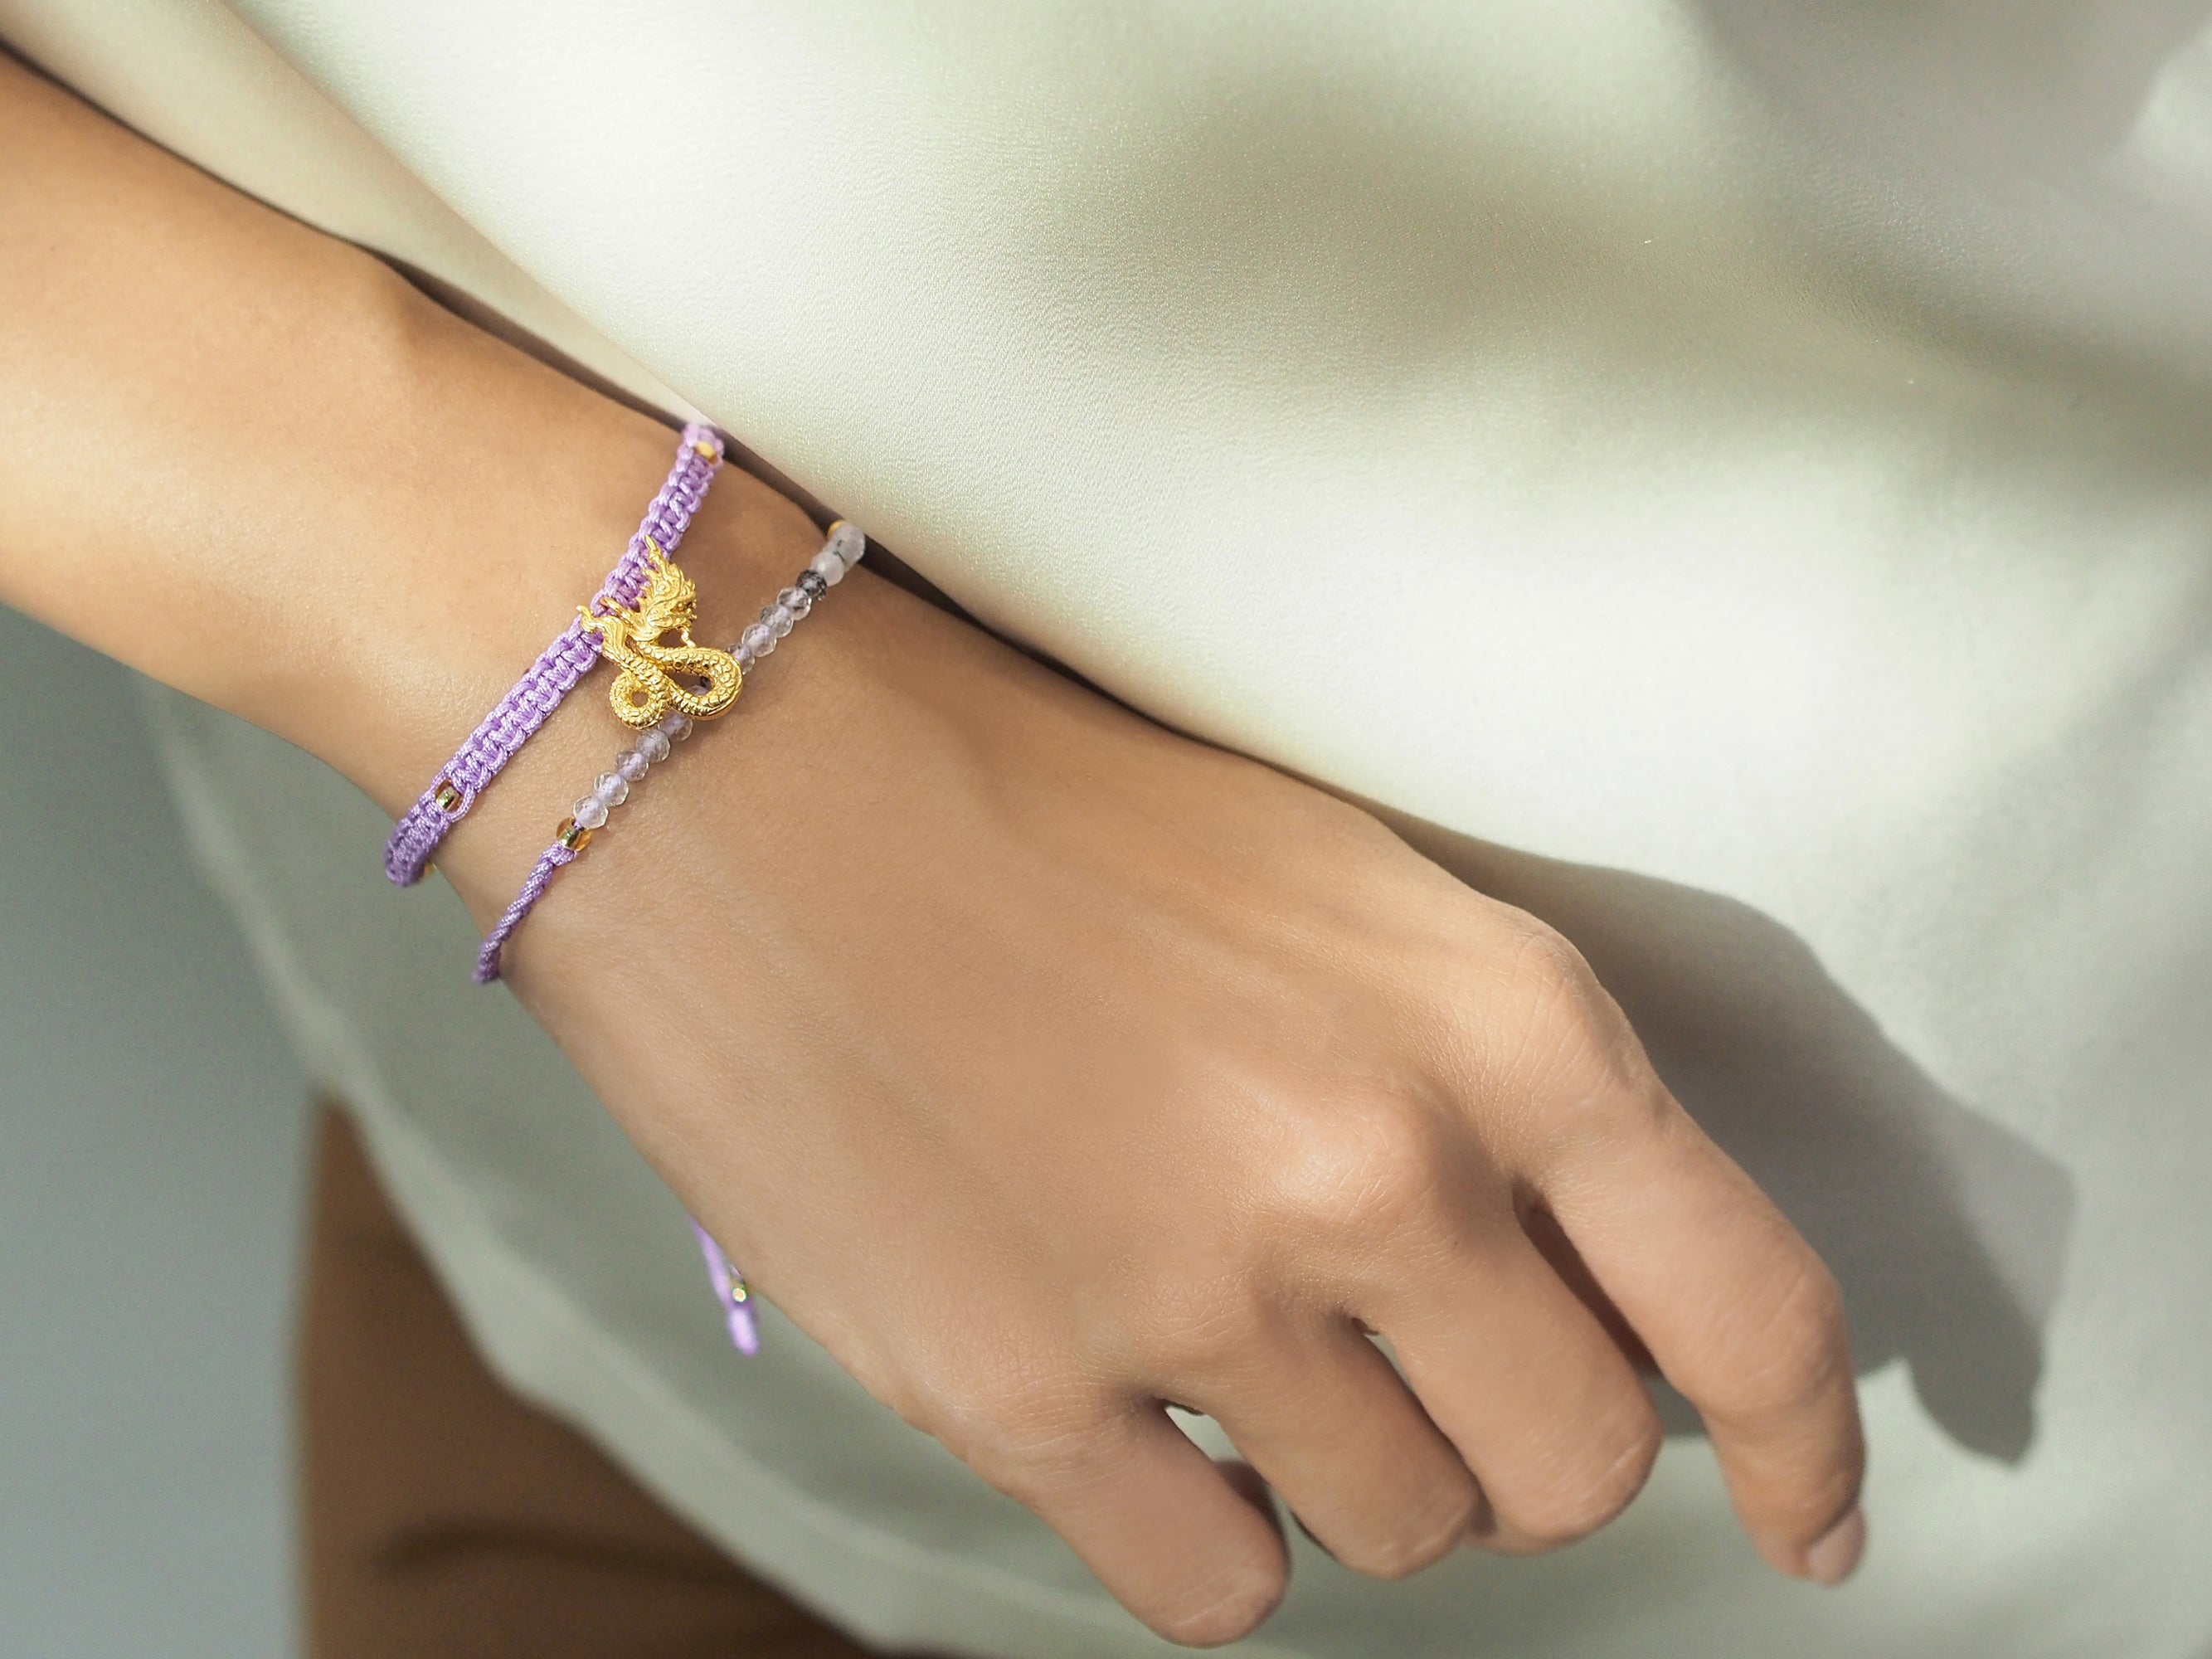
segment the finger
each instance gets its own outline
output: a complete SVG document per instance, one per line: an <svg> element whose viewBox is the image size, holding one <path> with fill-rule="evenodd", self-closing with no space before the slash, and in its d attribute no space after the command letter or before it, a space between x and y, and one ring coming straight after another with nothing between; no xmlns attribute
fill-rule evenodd
<svg viewBox="0 0 2212 1659"><path fill-rule="evenodd" d="M1017 1451L969 1457L977 1473L1030 1508L1069 1545L1104 1585L1135 1617L1172 1642L1203 1648L1234 1640L1251 1632L1274 1609L1287 1586L1289 1557L1266 1495L1241 1484L1172 1425L1163 1408L1153 1402L1115 1413L1099 1425Z"/></svg>
<svg viewBox="0 0 2212 1659"><path fill-rule="evenodd" d="M1565 1285L1591 1313L1638 1375L1656 1375L1657 1365L1645 1344L1600 1285L1553 1215L1530 1194L1530 1200L1519 1205L1522 1224L1532 1244Z"/></svg>
<svg viewBox="0 0 2212 1659"><path fill-rule="evenodd" d="M1507 1226L1477 1242L1453 1271L1396 1287L1370 1316L1389 1338L1412 1391L1478 1478L1492 1515L1478 1541L1504 1553L1527 1553L1556 1547L1598 1530L1625 1509L1646 1480L1663 1437L1650 1395L1618 1344L1517 1228Z"/></svg>
<svg viewBox="0 0 2212 1659"><path fill-rule="evenodd" d="M1742 1524L1770 1563L1786 1573L1835 1583L1854 1565L1864 1525L1856 1516L1865 1455L1840 1292L1824 1263L1756 1186L1652 1079L1649 1096L1595 1133L1577 1137L1548 1168L1529 1172L1551 1212L1603 1290L1647 1345L1663 1373L1704 1417Z"/></svg>
<svg viewBox="0 0 2212 1659"><path fill-rule="evenodd" d="M1311 1534L1339 1563L1369 1576L1395 1579L1407 1576L1452 1551L1486 1515L1481 1490L1463 1460L1371 1342L1347 1321L1334 1321L1251 1349L1237 1384L1188 1382L1181 1390L1200 1401Z"/></svg>

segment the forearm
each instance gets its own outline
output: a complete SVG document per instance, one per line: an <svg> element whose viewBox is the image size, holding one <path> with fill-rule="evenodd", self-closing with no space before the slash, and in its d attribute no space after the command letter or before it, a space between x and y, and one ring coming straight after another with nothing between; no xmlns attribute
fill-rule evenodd
<svg viewBox="0 0 2212 1659"><path fill-rule="evenodd" d="M264 725L327 759L393 809L411 797L611 565L669 461L670 432L454 319L374 259L237 195L0 57L0 597L149 674ZM756 486L718 490L697 539L730 580L706 585L707 621L727 623L805 538L804 524Z"/></svg>

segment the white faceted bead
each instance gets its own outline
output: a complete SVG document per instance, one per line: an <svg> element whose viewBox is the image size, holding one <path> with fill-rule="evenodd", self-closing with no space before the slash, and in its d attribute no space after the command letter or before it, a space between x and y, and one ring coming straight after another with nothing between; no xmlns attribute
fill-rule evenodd
<svg viewBox="0 0 2212 1659"><path fill-rule="evenodd" d="M650 762L656 764L666 760L671 751L670 739L656 727L647 730L640 735L637 744L638 750Z"/></svg>
<svg viewBox="0 0 2212 1659"><path fill-rule="evenodd" d="M835 586L842 580L846 568L842 559L826 548L815 555L809 563L808 568L821 578L830 586Z"/></svg>
<svg viewBox="0 0 2212 1659"><path fill-rule="evenodd" d="M778 606L791 612L794 619L803 619L811 609L813 599L804 590L796 586L787 586L777 594L776 602Z"/></svg>
<svg viewBox="0 0 2212 1659"><path fill-rule="evenodd" d="M692 733L693 723L690 718L679 710L671 713L659 723L659 729L675 742L682 742Z"/></svg>
<svg viewBox="0 0 2212 1659"><path fill-rule="evenodd" d="M595 782L593 794L610 808L621 805L626 800L629 792L629 783L617 773L611 771L599 775Z"/></svg>
<svg viewBox="0 0 2212 1659"><path fill-rule="evenodd" d="M741 648L756 659L764 657L773 653L777 637L773 630L760 623L755 623L745 629L741 641Z"/></svg>
<svg viewBox="0 0 2212 1659"><path fill-rule="evenodd" d="M651 763L646 757L635 749L626 749L617 757L616 772L626 781L634 783L642 779L646 775Z"/></svg>
<svg viewBox="0 0 2212 1659"><path fill-rule="evenodd" d="M583 797L576 802L572 814L576 826L589 830L595 830L604 826L608 820L609 811L607 804L594 794Z"/></svg>
<svg viewBox="0 0 2212 1659"><path fill-rule="evenodd" d="M832 526L827 539L826 550L835 553L848 569L860 562L866 550L866 539L864 532L857 526L846 520L840 520Z"/></svg>
<svg viewBox="0 0 2212 1659"><path fill-rule="evenodd" d="M791 612L779 605L772 605L763 609L760 618L761 624L769 629L776 639L780 640L789 634L795 621Z"/></svg>

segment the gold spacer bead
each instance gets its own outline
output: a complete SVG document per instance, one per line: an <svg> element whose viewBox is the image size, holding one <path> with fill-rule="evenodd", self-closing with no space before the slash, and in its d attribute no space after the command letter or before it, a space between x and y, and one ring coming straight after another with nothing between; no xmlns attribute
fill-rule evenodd
<svg viewBox="0 0 2212 1659"><path fill-rule="evenodd" d="M580 852L587 847L592 836L592 830L577 825L573 817L563 818L556 831L556 840L563 847L572 851Z"/></svg>
<svg viewBox="0 0 2212 1659"><path fill-rule="evenodd" d="M434 787L433 801L440 810L450 814L459 809L463 800L462 792L448 780L441 779Z"/></svg>
<svg viewBox="0 0 2212 1659"><path fill-rule="evenodd" d="M695 452L702 459L711 461L716 460L716 453L712 444L703 441L700 441L694 444Z"/></svg>

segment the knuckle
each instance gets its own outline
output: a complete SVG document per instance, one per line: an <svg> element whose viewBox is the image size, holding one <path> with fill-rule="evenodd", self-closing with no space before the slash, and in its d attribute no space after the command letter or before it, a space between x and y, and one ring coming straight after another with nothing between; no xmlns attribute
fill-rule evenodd
<svg viewBox="0 0 2212 1659"><path fill-rule="evenodd" d="M1389 1534L1336 1552L1340 1564L1369 1577L1394 1582L1412 1577L1452 1553L1475 1529L1485 1512L1480 1494L1470 1486L1465 1491L1444 1496L1425 1512Z"/></svg>
<svg viewBox="0 0 2212 1659"><path fill-rule="evenodd" d="M1566 937L1533 918L1522 917L1514 925L1508 968L1511 1017L1497 1026L1497 1037L1508 1044L1497 1054L1501 1079L1511 1095L1531 1103L1548 1131L1554 1134L1613 1122L1624 1109L1659 1109L1668 1099L1631 1024L1580 951Z"/></svg>
<svg viewBox="0 0 2212 1659"><path fill-rule="evenodd" d="M1085 1425L1072 1425L1047 1432L1020 1429L988 1429L969 1437L966 1446L954 1449L973 1471L992 1486L1033 1507L1048 1496L1079 1496L1103 1474L1104 1434Z"/></svg>
<svg viewBox="0 0 2212 1659"><path fill-rule="evenodd" d="M1047 1488L1081 1481L1104 1462L1110 1448L1113 1414L1079 1385L1034 1379L1023 1387L969 1385L937 1394L905 1417L930 1433L990 1485L1024 1499Z"/></svg>
<svg viewBox="0 0 2212 1659"><path fill-rule="evenodd" d="M1597 1533L1623 1513L1645 1486L1662 1444L1662 1431L1649 1404L1641 1418L1601 1443L1613 1448L1608 1455L1532 1492L1515 1505L1512 1519L1545 1550L1563 1547Z"/></svg>
<svg viewBox="0 0 2212 1659"><path fill-rule="evenodd" d="M1273 1200L1300 1229L1325 1237L1360 1240L1381 1233L1391 1233L1440 1209L1443 1194L1440 1175L1447 1157L1440 1127L1428 1113L1394 1098L1337 1107L1297 1138L1297 1143L1275 1173Z"/></svg>
<svg viewBox="0 0 2212 1659"><path fill-rule="evenodd" d="M1559 931L1531 917L1519 917L1513 936L1513 969L1516 978L1542 1006L1581 1006L1597 988L1597 980L1583 953Z"/></svg>
<svg viewBox="0 0 2212 1659"><path fill-rule="evenodd" d="M1162 1286L1150 1300L1151 1319L1133 1345L1150 1376L1172 1382L1225 1384L1242 1379L1267 1349L1267 1328L1273 1316L1254 1289L1240 1276L1209 1285Z"/></svg>
<svg viewBox="0 0 2212 1659"><path fill-rule="evenodd" d="M1738 1414L1758 1421L1795 1413L1832 1388L1849 1366L1844 1306L1839 1285L1826 1266L1805 1249L1794 1272L1765 1315L1747 1321L1737 1346L1735 1373L1728 1391Z"/></svg>

